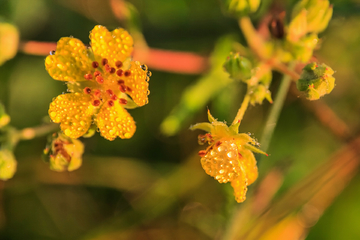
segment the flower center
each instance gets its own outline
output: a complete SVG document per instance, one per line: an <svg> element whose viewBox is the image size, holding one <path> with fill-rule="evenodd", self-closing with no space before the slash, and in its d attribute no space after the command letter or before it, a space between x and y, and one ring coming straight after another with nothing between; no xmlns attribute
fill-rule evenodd
<svg viewBox="0 0 360 240"><path fill-rule="evenodd" d="M122 93L129 93L133 91L129 86L125 85L125 79L131 76L131 71L129 70L124 71L122 68L124 64L120 61L116 61L113 67L106 58L103 58L100 63L96 61L92 62L93 71L84 75L84 79L86 79L88 83L86 87L83 90L84 93L90 95L92 99L92 106L99 106L106 102L109 107L114 106L114 101L118 101L119 103L123 105L127 104L127 99L117 97Z"/></svg>

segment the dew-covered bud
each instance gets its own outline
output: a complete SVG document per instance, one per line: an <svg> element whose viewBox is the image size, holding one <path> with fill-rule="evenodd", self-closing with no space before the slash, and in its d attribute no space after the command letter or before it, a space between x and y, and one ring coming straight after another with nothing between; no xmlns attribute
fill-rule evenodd
<svg viewBox="0 0 360 240"><path fill-rule="evenodd" d="M4 108L3 104L0 103L0 129L5 126L10 122L10 117L5 111L5 106Z"/></svg>
<svg viewBox="0 0 360 240"><path fill-rule="evenodd" d="M256 12L259 7L260 3L260 0L223 0L225 1L225 5L228 11L232 14L238 17L244 16L254 12Z"/></svg>
<svg viewBox="0 0 360 240"><path fill-rule="evenodd" d="M262 84L258 84L258 85L250 87L248 93L250 97L250 104L254 105L257 104L262 104L262 103L266 98L271 104L272 102L271 93L268 89L267 87Z"/></svg>
<svg viewBox="0 0 360 240"><path fill-rule="evenodd" d="M250 61L246 58L243 57L238 54L240 53L230 53L230 54L227 59L223 66L224 66L225 70L229 73L231 78L238 80L241 80L245 82L247 80L251 78L252 74L251 69L252 71L252 65Z"/></svg>
<svg viewBox="0 0 360 240"><path fill-rule="evenodd" d="M296 84L299 91L306 92L307 99L312 100L316 100L332 91L335 85L335 78L332 76L334 72L330 67L324 64L319 65L313 62L305 66L299 79Z"/></svg>
<svg viewBox="0 0 360 240"><path fill-rule="evenodd" d="M298 3L295 6L292 13L292 18L294 19L300 15L304 15L304 24L306 28L306 32L311 33L319 33L325 30L332 16L333 8L330 4L328 0L303 0Z"/></svg>
<svg viewBox="0 0 360 240"><path fill-rule="evenodd" d="M8 23L0 23L0 65L1 65L6 61L12 58L16 55L18 48L19 37L19 33L16 27Z"/></svg>
<svg viewBox="0 0 360 240"><path fill-rule="evenodd" d="M66 170L68 171L72 171L77 169L81 166L82 162L82 155L84 151L84 146L82 142L76 139L70 138L60 133L61 134L53 134L48 140L48 144L44 151L44 160L50 164L50 169L56 171L61 172Z"/></svg>
<svg viewBox="0 0 360 240"><path fill-rule="evenodd" d="M0 179L3 180L7 180L11 178L12 178L16 171L17 165L17 163L13 154L10 150L5 149L1 149L3 150L0 150Z"/></svg>
<svg viewBox="0 0 360 240"><path fill-rule="evenodd" d="M209 146L205 150L201 150L199 153L201 164L206 173L215 179L220 183L225 183L230 182L234 190L234 195L237 202L243 202L246 198L247 187L255 181L258 175L258 171L255 157L253 153L267 154L256 147L259 145L250 135L238 132L239 122L228 126L225 123L217 121L208 110L208 116L209 122L198 123L190 127L191 130L199 129L209 132L204 135L200 135L198 139L200 144L208 142Z"/></svg>
<svg viewBox="0 0 360 240"><path fill-rule="evenodd" d="M272 73L273 72L269 71L268 72L262 75L258 82L254 85L249 85L248 88L247 94L249 95L250 99L250 104L254 105L257 104L262 104L262 103L266 98L271 104L272 102L271 93L268 88L272 80Z"/></svg>

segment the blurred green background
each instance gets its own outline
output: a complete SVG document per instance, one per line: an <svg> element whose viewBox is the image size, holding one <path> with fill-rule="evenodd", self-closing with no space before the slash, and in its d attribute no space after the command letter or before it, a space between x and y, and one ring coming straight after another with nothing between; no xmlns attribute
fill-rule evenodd
<svg viewBox="0 0 360 240"><path fill-rule="evenodd" d="M41 155L46 143L46 137L20 142L15 152L18 163L18 170L12 180L0 183L0 238L5 240L118 239L221 239L234 211L247 205L235 203L230 186L217 183L202 170L197 152L203 148L197 144L197 135L201 132L192 132L187 129L192 124L206 121L206 106L220 120L232 121L241 102L244 91L240 83L232 84L218 94L200 111L192 114L175 136L168 137L160 132L160 124L179 102L184 90L196 82L201 75L165 72L149 68L153 72L150 83L149 105L129 111L137 123L137 131L132 139L108 141L97 135L89 139L83 139L85 150L82 167L77 171L61 173L52 172L42 160ZM138 23L150 48L192 52L206 57L212 52L217 40L224 35L235 35L239 40L243 39L236 21L223 13L218 0L128 0L138 10ZM274 201L331 156L337 150L346 143L332 134L309 110L302 102L300 93L288 95L268 152L271 156L262 158L259 162L260 176L258 182L272 169L280 169L283 183L275 197ZM18 27L22 41L44 41L55 42L63 36L74 36L87 44L89 32L95 25L100 24L109 28L124 27L124 22L118 20L111 8L111 0L0 0L0 19L14 24ZM322 100L349 126L354 138L360 127L359 69L360 55L360 0L334 0L334 16L327 29L322 35L322 46L314 55L321 61L335 69L336 89ZM49 104L53 98L66 90L65 84L50 77L44 67L45 56L35 56L19 52L15 58L0 66L0 99L5 105L14 127L23 128L39 125L47 114ZM360 178L357 174L350 184L334 201L311 229L306 239L326 239L331 240L360 239ZM262 105L249 108L240 127L240 132L252 132L258 139L262 132L270 104L266 102ZM257 24L273 7L288 10L297 1L275 1L265 0L260 11L253 17ZM274 96L280 81L280 74L275 73L272 88ZM256 186L250 186L250 194Z"/></svg>

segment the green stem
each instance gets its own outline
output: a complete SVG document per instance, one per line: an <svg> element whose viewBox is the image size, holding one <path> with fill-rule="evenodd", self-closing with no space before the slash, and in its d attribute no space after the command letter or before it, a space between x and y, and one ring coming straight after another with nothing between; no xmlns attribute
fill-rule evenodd
<svg viewBox="0 0 360 240"><path fill-rule="evenodd" d="M235 118L232 124L233 125L237 123L242 121L244 115L246 110L247 110L250 100L250 97L247 93L244 98L240 108L239 109Z"/></svg>
<svg viewBox="0 0 360 240"><path fill-rule="evenodd" d="M291 82L291 76L287 75L284 75L277 94L273 104L270 110L270 113L266 121L262 137L260 142L261 144L261 149L265 152L267 151L275 128L277 124L280 113L283 107L284 102L290 86ZM289 68L292 70L294 68L295 64L296 63L291 63Z"/></svg>
<svg viewBox="0 0 360 240"><path fill-rule="evenodd" d="M28 128L23 128L25 129L18 130L13 127L9 126L7 126L6 132L0 138L0 142L2 143L2 147L7 149L14 150L19 141L26 140L30 140L35 138L44 136L53 132L58 131L59 125L54 123L49 123L51 124L45 124L40 126Z"/></svg>

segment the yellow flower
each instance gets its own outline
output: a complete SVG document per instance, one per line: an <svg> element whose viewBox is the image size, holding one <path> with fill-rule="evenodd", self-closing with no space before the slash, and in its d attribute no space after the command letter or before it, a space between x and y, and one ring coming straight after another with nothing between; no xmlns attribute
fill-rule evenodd
<svg viewBox="0 0 360 240"><path fill-rule="evenodd" d="M54 99L49 108L49 114L52 121L59 123L64 134L72 138L77 138L85 134L92 124L96 124L102 136L109 140L113 140L117 137L124 138L131 138L136 130L135 122L125 108L134 108L148 104L148 82L151 75L146 66L132 60L131 55L133 48L133 39L126 30L120 28L109 32L105 27L98 25L90 33L90 47L86 47L80 40L72 37L62 37L57 44L56 51L51 53L45 60L46 69L54 80L66 81L69 93L60 95Z"/></svg>
<svg viewBox="0 0 360 240"><path fill-rule="evenodd" d="M228 127L225 123L215 120L209 111L208 115L210 123L198 123L190 128L191 130L198 129L207 131L208 133L204 135L199 135L199 144L203 144L207 142L210 145L206 149L199 152L201 159L201 164L206 173L216 179L220 183L225 183L230 182L234 190L235 200L240 203L246 199L247 186L253 183L258 178L258 171L255 158L253 152L261 153L267 155L267 154L255 147L259 144L248 134L238 132L239 123Z"/></svg>

